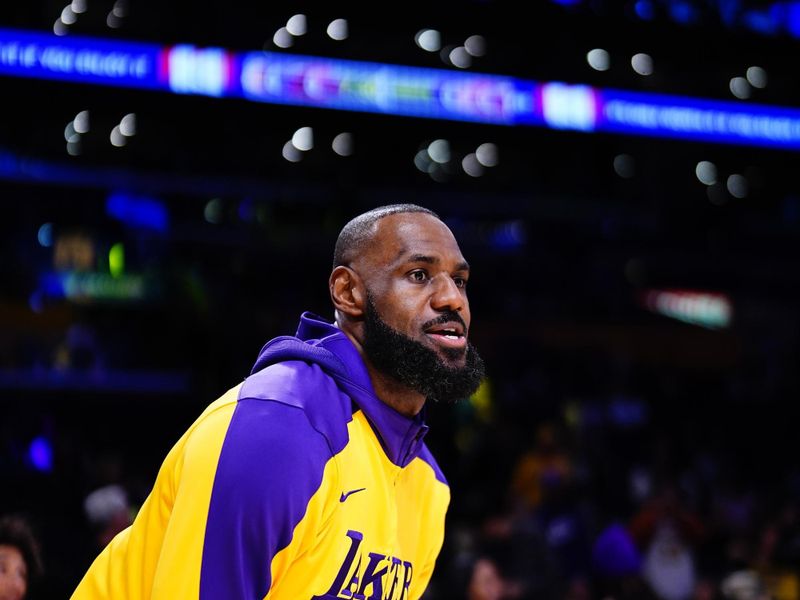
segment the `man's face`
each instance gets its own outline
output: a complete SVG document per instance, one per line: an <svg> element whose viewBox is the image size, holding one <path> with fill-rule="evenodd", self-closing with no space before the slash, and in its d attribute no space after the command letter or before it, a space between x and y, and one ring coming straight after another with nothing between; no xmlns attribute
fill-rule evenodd
<svg viewBox="0 0 800 600"><path fill-rule="evenodd" d="M425 213L400 213L385 217L378 222L374 240L360 261L359 270L381 318L392 329L432 350L446 363L452 366L465 365L468 333L471 317L466 288L469 275L469 268L451 232L441 221Z"/></svg>
<svg viewBox="0 0 800 600"><path fill-rule="evenodd" d="M483 362L467 340L470 318L466 289L469 269L449 229L437 219L423 213L406 213L386 217L379 222L379 229L363 260L368 265L359 264L367 289L363 345L366 356L380 371L429 398L440 400L452 400L472 394L484 376Z"/></svg>

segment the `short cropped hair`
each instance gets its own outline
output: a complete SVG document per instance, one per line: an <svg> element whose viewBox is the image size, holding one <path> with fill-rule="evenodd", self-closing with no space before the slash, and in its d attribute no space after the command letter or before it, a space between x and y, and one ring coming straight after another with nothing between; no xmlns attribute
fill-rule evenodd
<svg viewBox="0 0 800 600"><path fill-rule="evenodd" d="M0 517L0 544L16 548L22 555L26 564L28 574L27 579L29 585L43 575L43 567L39 543L30 525L21 515L7 515Z"/></svg>
<svg viewBox="0 0 800 600"><path fill-rule="evenodd" d="M345 225L339 235L334 249L333 268L351 263L355 256L361 252L367 244L373 232L373 226L380 220L390 215L401 213L424 213L440 219L436 213L426 208L412 204L394 204L375 208L354 218Z"/></svg>

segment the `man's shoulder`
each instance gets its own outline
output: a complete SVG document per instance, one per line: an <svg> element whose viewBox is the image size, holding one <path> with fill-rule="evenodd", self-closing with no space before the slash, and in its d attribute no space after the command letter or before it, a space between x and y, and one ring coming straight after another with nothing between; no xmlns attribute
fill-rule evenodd
<svg viewBox="0 0 800 600"><path fill-rule="evenodd" d="M270 365L248 377L241 386L238 396L238 404L266 402L275 405L288 412L303 411L311 427L328 438L336 447L342 443L341 436L346 433L346 425L352 418L351 400L337 385L336 380L317 364L298 360L290 360Z"/></svg>
<svg viewBox="0 0 800 600"><path fill-rule="evenodd" d="M337 396L341 394L334 378L323 370L319 365L299 360L289 360L270 365L251 375L243 382L239 394L239 399L253 399L270 400L303 409L314 409L320 403L316 400L321 397Z"/></svg>

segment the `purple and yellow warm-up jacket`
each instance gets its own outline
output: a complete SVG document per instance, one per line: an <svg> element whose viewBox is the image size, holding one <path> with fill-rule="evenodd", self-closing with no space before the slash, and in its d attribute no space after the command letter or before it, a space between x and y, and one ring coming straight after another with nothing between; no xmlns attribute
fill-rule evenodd
<svg viewBox="0 0 800 600"><path fill-rule="evenodd" d="M421 418L408 419L376 398L365 366L357 350L341 331L310 313L303 314L297 336L276 338L263 348L251 375L208 407L171 450L161 467L154 486L131 527L118 534L96 559L74 593L73 600L170 600L200 598L204 600L350 598L393 600L420 598L428 582L443 541L445 512L450 498L448 485L422 439L427 430Z"/></svg>

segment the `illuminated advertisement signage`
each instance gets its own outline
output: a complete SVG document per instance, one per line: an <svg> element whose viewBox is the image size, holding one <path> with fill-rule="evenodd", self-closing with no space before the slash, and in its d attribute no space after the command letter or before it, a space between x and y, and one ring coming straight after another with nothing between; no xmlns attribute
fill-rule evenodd
<svg viewBox="0 0 800 600"><path fill-rule="evenodd" d="M130 87L164 88L166 83L166 73L163 60L164 50L159 46L148 44L74 37L60 37L53 35L0 29L0 74L38 78Z"/></svg>
<svg viewBox="0 0 800 600"><path fill-rule="evenodd" d="M734 101L715 101L655 94L636 93L605 90L599 92L601 99L597 130L642 135L659 135L677 138L781 147L800 148L800 110L766 106Z"/></svg>
<svg viewBox="0 0 800 600"><path fill-rule="evenodd" d="M259 102L515 126L534 126L590 132L601 132L794 149L800 148L800 110L734 101L721 101L639 92L629 92L556 82L535 82L506 76L315 57L272 52L235 52L219 48L202 48L189 45L166 46L0 29L0 75L18 76L115 86L149 88L166 92L246 99Z"/></svg>
<svg viewBox="0 0 800 600"><path fill-rule="evenodd" d="M256 101L293 104L410 116L506 124L514 124L519 114L527 115L532 112L534 84L525 85L510 77L462 73L439 69L429 69L261 52L244 54L241 63L241 84L244 97Z"/></svg>
<svg viewBox="0 0 800 600"><path fill-rule="evenodd" d="M651 311L677 320L711 329L727 328L731 323L733 314L732 301L724 294L690 290L659 290L655 289L646 291L641 297L642 304Z"/></svg>

